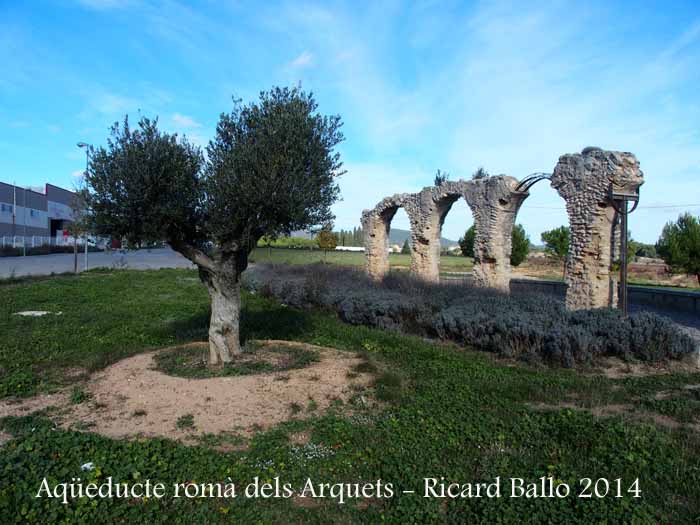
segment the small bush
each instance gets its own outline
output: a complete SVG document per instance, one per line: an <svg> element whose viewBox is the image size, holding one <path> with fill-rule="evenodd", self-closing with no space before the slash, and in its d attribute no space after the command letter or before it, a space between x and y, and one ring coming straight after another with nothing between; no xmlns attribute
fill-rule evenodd
<svg viewBox="0 0 700 525"><path fill-rule="evenodd" d="M176 428L181 430L188 429L192 429L195 427L194 420L194 416L191 414L187 414L178 418L176 422Z"/></svg>
<svg viewBox="0 0 700 525"><path fill-rule="evenodd" d="M36 394L39 381L35 374L28 370L24 369L16 369L6 374L0 381L0 398L9 397L28 397Z"/></svg>
<svg viewBox="0 0 700 525"><path fill-rule="evenodd" d="M374 385L377 398L382 401L390 402L394 402L399 400L401 396L403 380L401 376L394 372L384 372L375 380Z"/></svg>
<svg viewBox="0 0 700 525"><path fill-rule="evenodd" d="M292 306L301 307L318 307L335 310L342 320L351 324L369 326L455 341L507 357L559 366L571 367L577 364L590 364L600 355L654 362L666 359L677 359L694 352L694 345L689 336L680 332L670 320L650 313L641 313L623 318L617 310L601 309L569 312L562 303L544 295L510 295L465 284L433 284L418 280L403 272L392 272L380 283L372 282L361 270L323 265L295 266L258 265L246 276L246 285Z"/></svg>
<svg viewBox="0 0 700 525"><path fill-rule="evenodd" d="M85 392L82 388L76 387L71 392L70 402L73 404L80 404L85 402L89 400L92 396L87 392Z"/></svg>

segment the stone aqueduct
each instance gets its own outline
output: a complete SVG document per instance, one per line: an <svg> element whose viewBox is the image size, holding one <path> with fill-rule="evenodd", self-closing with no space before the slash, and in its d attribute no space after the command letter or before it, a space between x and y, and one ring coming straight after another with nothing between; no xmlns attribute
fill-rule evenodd
<svg viewBox="0 0 700 525"><path fill-rule="evenodd" d="M401 193L385 198L372 209L363 211L362 224L365 235L366 267L371 278L380 279L389 271L388 239L391 222L399 207L405 209L411 224L412 272L426 280L438 281L441 229L447 214L456 200L463 197L473 213L475 232L473 280L475 284L508 291L510 280L511 235L518 210L529 194L527 180L523 183L512 177L500 175L469 180L446 181L439 186L425 188L417 193ZM619 229L617 213L610 199L611 186L621 192L637 194L644 180L638 161L632 153L601 150L597 148L586 148L579 154L568 154L561 156L551 176L535 178L549 178L552 186L565 199L571 233L571 241L565 271L568 287L566 305L572 309L606 307L616 304L616 287L612 284L611 265L616 256Z"/></svg>

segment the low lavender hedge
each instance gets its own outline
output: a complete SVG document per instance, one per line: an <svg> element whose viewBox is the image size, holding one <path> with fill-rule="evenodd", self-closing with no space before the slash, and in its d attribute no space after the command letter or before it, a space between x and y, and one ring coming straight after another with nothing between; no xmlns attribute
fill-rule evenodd
<svg viewBox="0 0 700 525"><path fill-rule="evenodd" d="M433 284L422 282L405 273L391 273L380 283L373 282L359 269L320 264L310 265L257 265L246 273L245 284L250 289L300 308L317 307L333 310L345 322L449 340L509 357L568 367L578 364L591 364L597 356L610 356L652 362L681 358L696 350L690 336L679 331L671 320L649 313L639 313L623 318L616 309L600 309L571 312L565 309L562 302L545 295L510 295L465 284Z"/></svg>

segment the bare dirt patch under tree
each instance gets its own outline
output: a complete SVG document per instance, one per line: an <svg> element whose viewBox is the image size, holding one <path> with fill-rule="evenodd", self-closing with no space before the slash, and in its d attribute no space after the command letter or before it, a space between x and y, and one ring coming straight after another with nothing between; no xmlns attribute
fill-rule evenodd
<svg viewBox="0 0 700 525"><path fill-rule="evenodd" d="M63 427L90 431L116 438L127 438L141 436L160 436L194 443L198 438L213 434L235 434L246 437L256 431L269 428L283 421L325 411L334 400L345 401L370 384L373 374L351 373L363 360L355 354L307 344L279 341L263 341L256 344L259 353L257 362L247 355L242 358L243 363L272 363L257 373L246 368L246 375L237 374L197 379L170 375L158 370L157 357L168 350L140 354L123 360L95 374L80 390L36 397L22 402L0 401L0 416L23 415L50 407L52 418ZM206 352L206 343L194 343L187 346L195 355L199 348ZM303 368L287 366L298 363L301 355L306 362ZM301 411L292 410L295 406L305 407ZM169 349L178 352L184 347ZM285 358L284 347L289 350ZM312 354L313 360L305 359Z"/></svg>

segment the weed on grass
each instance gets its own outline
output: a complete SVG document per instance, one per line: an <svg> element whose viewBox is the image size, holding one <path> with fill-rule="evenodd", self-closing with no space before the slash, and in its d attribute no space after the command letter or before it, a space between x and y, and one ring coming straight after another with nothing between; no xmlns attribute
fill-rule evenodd
<svg viewBox="0 0 700 525"><path fill-rule="evenodd" d="M234 432L222 432L217 434L209 433L202 434L196 438L200 445L207 447L213 448L236 447L240 447L245 444L246 440L244 437Z"/></svg>
<svg viewBox="0 0 700 525"><path fill-rule="evenodd" d="M81 388L77 387L72 390L70 398L70 402L73 404L80 404L90 400L92 396Z"/></svg>
<svg viewBox="0 0 700 525"><path fill-rule="evenodd" d="M177 419L176 424L176 428L182 430L188 429L192 429L195 427L194 418L193 414L188 414L181 416Z"/></svg>
<svg viewBox="0 0 700 525"><path fill-rule="evenodd" d="M397 372L384 372L374 381L374 385L376 396L379 400L387 402L396 402L401 398L403 379Z"/></svg>
<svg viewBox="0 0 700 525"><path fill-rule="evenodd" d="M96 423L92 421L80 421L71 425L71 429L80 432L84 432L89 430L95 427Z"/></svg>
<svg viewBox="0 0 700 525"><path fill-rule="evenodd" d="M367 360L353 366L352 370L358 374L363 374L376 373L378 370L377 366L372 362Z"/></svg>

